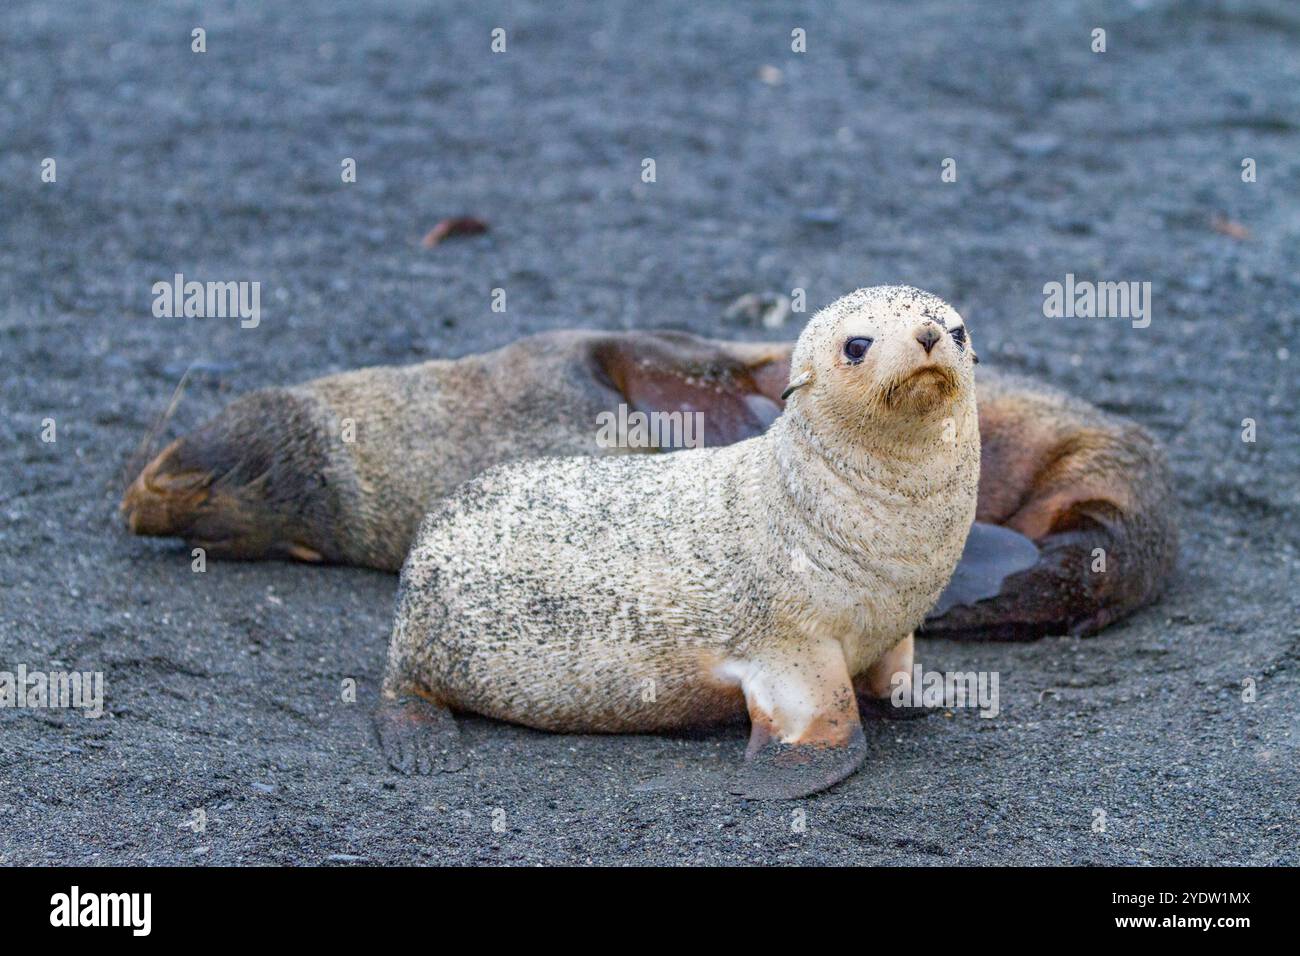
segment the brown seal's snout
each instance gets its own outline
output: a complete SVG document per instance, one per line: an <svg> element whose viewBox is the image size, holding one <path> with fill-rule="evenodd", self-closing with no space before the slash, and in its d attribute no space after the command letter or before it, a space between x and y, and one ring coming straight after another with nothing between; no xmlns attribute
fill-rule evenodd
<svg viewBox="0 0 1300 956"><path fill-rule="evenodd" d="M240 558L273 556L266 532L283 523L261 506L258 483L230 482L231 472L238 474L239 466L216 467L211 445L195 441L203 432L175 440L143 469L124 494L120 509L131 532L138 535L179 537L215 556Z"/></svg>
<svg viewBox="0 0 1300 956"><path fill-rule="evenodd" d="M199 429L172 442L140 472L125 493L120 509L132 534L179 537L217 557L237 558L290 557L307 561L332 560L336 551L332 530L335 526L330 468L304 401L286 390L267 389L244 396Z"/></svg>
<svg viewBox="0 0 1300 956"><path fill-rule="evenodd" d="M915 338L929 356L934 346L940 339L941 333L937 325L933 322L928 320L916 331Z"/></svg>
<svg viewBox="0 0 1300 956"><path fill-rule="evenodd" d="M140 535L183 535L189 526L191 517L207 497L212 475L179 467L178 451L182 438L170 444L143 469L125 493L120 508L132 533Z"/></svg>

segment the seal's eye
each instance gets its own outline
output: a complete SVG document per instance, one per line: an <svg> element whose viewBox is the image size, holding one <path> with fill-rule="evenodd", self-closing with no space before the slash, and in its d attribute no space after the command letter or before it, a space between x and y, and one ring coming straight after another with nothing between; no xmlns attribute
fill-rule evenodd
<svg viewBox="0 0 1300 956"><path fill-rule="evenodd" d="M961 349L965 348L967 341L967 334L964 326L958 326L949 330L952 337L956 345Z"/></svg>
<svg viewBox="0 0 1300 956"><path fill-rule="evenodd" d="M847 340L844 346L844 354L850 361L855 362L861 361L874 340L870 338L864 337L855 337Z"/></svg>

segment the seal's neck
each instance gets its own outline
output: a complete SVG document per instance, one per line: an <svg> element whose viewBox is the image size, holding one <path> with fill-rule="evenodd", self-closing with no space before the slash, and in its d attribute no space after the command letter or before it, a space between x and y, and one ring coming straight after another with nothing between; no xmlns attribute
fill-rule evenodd
<svg viewBox="0 0 1300 956"><path fill-rule="evenodd" d="M796 408L788 410L771 428L782 473L791 491L798 494L806 474L810 486L803 491L825 493L829 481L856 496L890 501L923 498L952 483L959 469L970 459L972 442L978 451L978 419L973 398L966 393L944 409L922 416L902 416L884 421L866 419L854 422L813 423Z"/></svg>
<svg viewBox="0 0 1300 956"><path fill-rule="evenodd" d="M816 589L816 605L829 615L844 614L853 629L869 621L875 633L896 637L916 626L950 577L975 514L980 452L977 418L973 399L953 404L939 420L919 423L914 431L894 429L828 440L827 430L814 427L798 414L784 414L767 433L773 451L771 481L779 487L789 507L775 509L768 522L777 552L798 548L819 571L799 580Z"/></svg>

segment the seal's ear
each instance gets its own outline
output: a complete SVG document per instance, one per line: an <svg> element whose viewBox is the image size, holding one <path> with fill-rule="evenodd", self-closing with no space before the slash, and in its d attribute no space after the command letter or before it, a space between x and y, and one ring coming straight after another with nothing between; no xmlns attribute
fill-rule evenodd
<svg viewBox="0 0 1300 956"><path fill-rule="evenodd" d="M786 401L793 392L802 387L810 383L812 379L812 374L811 370L806 370L791 381L782 393L781 397L782 401Z"/></svg>

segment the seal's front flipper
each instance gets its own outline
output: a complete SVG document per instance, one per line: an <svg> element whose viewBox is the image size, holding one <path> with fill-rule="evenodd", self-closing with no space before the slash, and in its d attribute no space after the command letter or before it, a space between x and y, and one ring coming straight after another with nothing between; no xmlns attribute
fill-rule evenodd
<svg viewBox="0 0 1300 956"><path fill-rule="evenodd" d="M646 413L701 413L702 435L692 435L692 445L723 446L763 433L784 408L780 396L789 375L789 344L721 343L678 332L657 331L613 335L593 343L591 357L595 378L607 387L612 386L619 398L635 411Z"/></svg>
<svg viewBox="0 0 1300 956"><path fill-rule="evenodd" d="M404 774L428 775L439 772L454 772L464 768L465 762L454 718L447 709L418 696L409 695L382 702L375 715L375 726L381 747L390 766Z"/></svg>
<svg viewBox="0 0 1300 956"><path fill-rule="evenodd" d="M856 695L860 717L865 718L900 720L928 716L929 710L915 703L912 691L914 655L914 637L911 633L854 680L853 684Z"/></svg>
<svg viewBox="0 0 1300 956"><path fill-rule="evenodd" d="M768 800L784 800L801 798L825 790L853 774L864 761L866 754L865 739L860 725L855 725L847 740L834 745L784 744L763 734L767 741L754 750L754 737L747 753L746 762L734 778L730 788L731 793L751 799Z"/></svg>
<svg viewBox="0 0 1300 956"><path fill-rule="evenodd" d="M857 702L840 645L835 640L814 640L768 651L761 658L737 663L730 670L740 676L752 724L751 737L744 763L729 788L732 793L755 799L796 799L824 790L851 775L865 759L866 746L857 710Z"/></svg>

